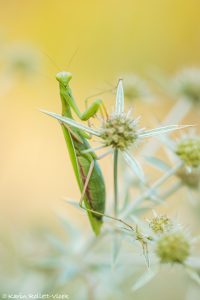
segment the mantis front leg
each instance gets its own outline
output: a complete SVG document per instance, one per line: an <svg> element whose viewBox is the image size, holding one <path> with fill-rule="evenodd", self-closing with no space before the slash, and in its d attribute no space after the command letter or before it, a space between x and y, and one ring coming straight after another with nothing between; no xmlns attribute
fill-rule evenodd
<svg viewBox="0 0 200 300"><path fill-rule="evenodd" d="M100 99L98 99L94 100L92 104L88 106L88 99L89 98L85 99L85 106L86 108L82 116L82 117L86 117L86 119L87 120L89 121L89 118L93 116L99 111L103 120L104 120L104 116L105 114L107 120L108 118L108 114L105 106L102 100ZM87 118L88 116L91 116L90 117L88 118ZM92 111L92 115L91 113ZM82 120L84 120L83 118Z"/></svg>
<svg viewBox="0 0 200 300"><path fill-rule="evenodd" d="M71 89L69 85L69 81L71 80L72 76L70 73L66 72L61 72L56 75L56 78L59 82L60 88L60 92L62 103L62 108L64 117L65 116L72 117L70 109L72 109L75 113L81 120L86 121L88 120L95 115L99 110L102 116L104 112L107 115L106 109L101 99L98 99L94 100L92 104L91 104L87 107L86 108L84 112L81 112L78 107L74 98L73 97ZM87 103L88 99L86 99L85 102L87 106Z"/></svg>
<svg viewBox="0 0 200 300"><path fill-rule="evenodd" d="M86 180L84 184L83 191L82 189L81 197L79 203L80 207L83 208L84 208L82 204L87 188L92 174L92 172L94 168L94 161L93 159L90 165L89 170L87 175Z"/></svg>

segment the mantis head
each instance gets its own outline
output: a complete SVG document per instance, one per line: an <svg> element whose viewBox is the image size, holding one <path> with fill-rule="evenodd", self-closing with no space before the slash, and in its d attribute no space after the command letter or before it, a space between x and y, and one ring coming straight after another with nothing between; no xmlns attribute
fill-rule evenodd
<svg viewBox="0 0 200 300"><path fill-rule="evenodd" d="M56 74L56 78L60 84L61 84L66 87L69 83L70 79L71 81L72 75L70 72L63 71L61 72L60 72Z"/></svg>

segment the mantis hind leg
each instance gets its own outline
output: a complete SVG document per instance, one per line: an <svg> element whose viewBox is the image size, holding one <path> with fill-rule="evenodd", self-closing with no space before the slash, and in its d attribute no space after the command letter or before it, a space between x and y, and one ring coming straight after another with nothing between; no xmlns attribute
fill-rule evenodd
<svg viewBox="0 0 200 300"><path fill-rule="evenodd" d="M94 160L93 160L90 165L89 169L84 185L83 189L79 203L80 207L85 210L97 215L98 216L106 217L107 218L117 221L121 223L130 229L134 231L134 228L132 226L121 219L117 218L113 216L108 215L92 209L87 208L83 206L83 202L86 191L91 177L94 166Z"/></svg>
<svg viewBox="0 0 200 300"><path fill-rule="evenodd" d="M85 193L86 195L86 190L87 190L90 179L91 178L94 167L94 161L93 159L90 165L88 173L86 177L81 195L81 197L79 203L80 207L85 209L87 208L84 208L82 204L84 199ZM111 150L110 150L105 153L95 158L98 160L99 160L108 155L113 151ZM94 210L93 212L97 212L95 213L100 216L106 216L102 213L98 212ZM89 209L86 210L90 211ZM92 210L91 211L92 213Z"/></svg>
<svg viewBox="0 0 200 300"><path fill-rule="evenodd" d="M84 208L82 204L83 202L84 197L89 183L92 173L92 172L94 168L94 161L93 159L90 165L88 173L84 184L81 196L79 203L80 207L83 208Z"/></svg>
<svg viewBox="0 0 200 300"><path fill-rule="evenodd" d="M105 217L112 220L117 221L124 225L135 234L137 240L141 243L143 250L143 254L145 258L148 268L149 266L148 247L147 243L143 238L143 237L139 231L137 225L136 228L135 228L123 220L113 216L108 215L92 209L87 208L82 205L85 194L91 177L94 166L94 160L92 160L89 169L84 185L80 200L79 204L81 208L98 216Z"/></svg>

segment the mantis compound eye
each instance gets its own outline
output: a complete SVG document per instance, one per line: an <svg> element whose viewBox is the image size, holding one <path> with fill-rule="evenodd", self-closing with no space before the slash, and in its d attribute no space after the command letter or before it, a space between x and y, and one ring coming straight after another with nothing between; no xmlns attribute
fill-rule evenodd
<svg viewBox="0 0 200 300"><path fill-rule="evenodd" d="M59 82L65 86L67 86L72 77L72 74L69 72L64 71L60 72L56 74L56 78Z"/></svg>

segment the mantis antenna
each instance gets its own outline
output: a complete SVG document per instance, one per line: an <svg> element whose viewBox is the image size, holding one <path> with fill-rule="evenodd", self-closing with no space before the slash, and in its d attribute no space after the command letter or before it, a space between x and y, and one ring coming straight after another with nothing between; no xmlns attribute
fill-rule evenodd
<svg viewBox="0 0 200 300"><path fill-rule="evenodd" d="M79 50L79 47L77 47L70 58L67 64L66 68L67 70L70 66L73 60L77 54Z"/></svg>
<svg viewBox="0 0 200 300"><path fill-rule="evenodd" d="M50 60L48 61L52 61L51 62L56 69L56 71L61 70L63 69L58 66L58 65L50 55L43 50L40 50L44 55L45 56Z"/></svg>

